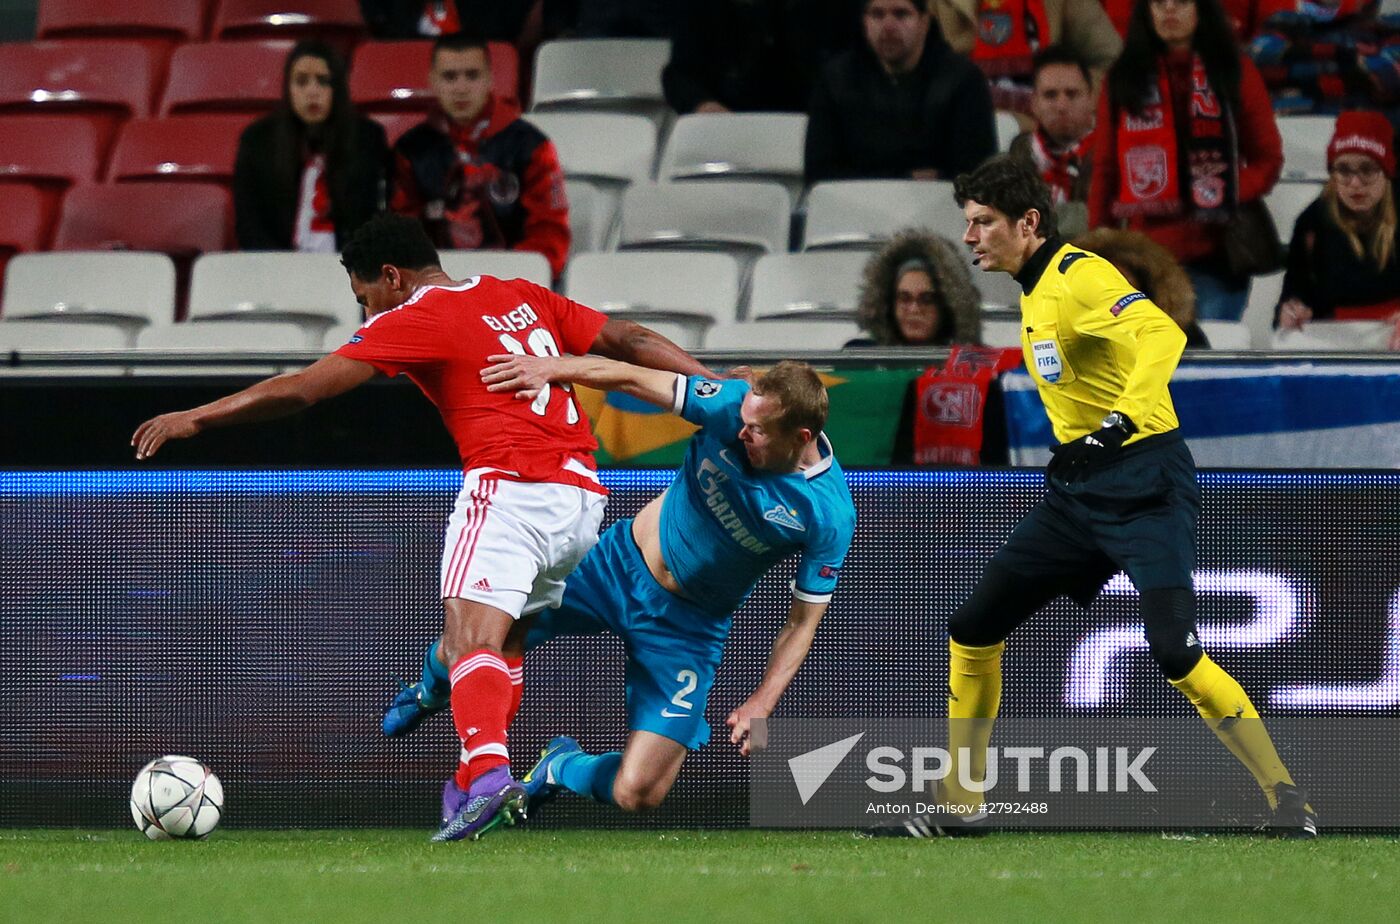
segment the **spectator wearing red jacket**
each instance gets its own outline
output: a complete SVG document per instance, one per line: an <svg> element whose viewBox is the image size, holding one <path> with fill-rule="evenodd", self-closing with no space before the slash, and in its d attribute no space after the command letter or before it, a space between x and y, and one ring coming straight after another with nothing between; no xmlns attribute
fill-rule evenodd
<svg viewBox="0 0 1400 924"><path fill-rule="evenodd" d="M392 210L421 219L435 245L442 249L503 249L533 251L546 255L556 278L563 272L571 241L563 173L555 146L540 130L520 118L520 110L492 95L492 76L485 42L475 36L457 33L436 40L432 56L431 84L439 107L426 121L405 133L395 145L395 186Z"/></svg>
<svg viewBox="0 0 1400 924"><path fill-rule="evenodd" d="M1219 0L1137 0L1121 57L1110 70L1098 113L1089 208L1090 227L1123 226L1142 232L1170 251L1191 275L1199 318L1211 320L1239 320L1247 299L1249 279L1232 273L1225 249L1225 227L1238 216L1240 205L1262 198L1277 182L1283 163L1281 139L1265 85L1253 63L1241 52Z"/></svg>

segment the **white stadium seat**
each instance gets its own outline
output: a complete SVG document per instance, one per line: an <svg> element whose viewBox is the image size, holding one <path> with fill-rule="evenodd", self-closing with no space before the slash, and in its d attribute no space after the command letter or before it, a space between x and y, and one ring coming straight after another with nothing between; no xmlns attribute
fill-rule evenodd
<svg viewBox="0 0 1400 924"><path fill-rule="evenodd" d="M1323 183L1315 182L1278 183L1265 197L1265 203L1274 222L1282 242L1286 245L1290 242L1298 216L1314 201L1319 197L1324 187Z"/></svg>
<svg viewBox="0 0 1400 924"><path fill-rule="evenodd" d="M693 348L703 343L703 332L717 321L732 321L737 315L741 267L733 256L715 253L634 252L583 254L571 261L566 277L568 297L603 312L634 319L671 337L684 347Z"/></svg>
<svg viewBox="0 0 1400 924"><path fill-rule="evenodd" d="M306 349L303 329L293 321L197 320L144 331L138 339L138 351L149 355L170 354L242 354L255 359L259 353L281 353L298 352ZM154 364L133 366L133 373L139 375L180 375L274 374L288 367L284 364L176 365ZM304 364L298 363L291 368L298 368Z"/></svg>
<svg viewBox="0 0 1400 924"><path fill-rule="evenodd" d="M570 256L580 253L593 252L604 249L608 242L616 214L617 199L585 180L566 179L565 184L569 206L570 242Z"/></svg>
<svg viewBox="0 0 1400 924"><path fill-rule="evenodd" d="M1011 143L1022 131L1021 125L1013 113L1005 111L997 111L995 118L995 124L999 151L1008 152Z"/></svg>
<svg viewBox="0 0 1400 924"><path fill-rule="evenodd" d="M462 280L478 275L487 275L502 279L523 279L549 288L552 280L549 260L542 254L530 251L478 250L444 250L439 252L442 268L452 278Z"/></svg>
<svg viewBox="0 0 1400 924"><path fill-rule="evenodd" d="M798 315L853 320L857 310L862 274L869 255L859 251L821 251L805 253L778 253L763 255L755 264L747 315L754 320Z"/></svg>
<svg viewBox="0 0 1400 924"><path fill-rule="evenodd" d="M1306 325L1303 330L1278 330L1273 333L1272 343L1274 348L1280 350L1319 351L1383 351L1388 349L1388 344L1395 325L1385 321L1315 321Z"/></svg>
<svg viewBox="0 0 1400 924"><path fill-rule="evenodd" d="M789 196L778 183L713 182L705 183L673 183L633 185L623 195L619 249L666 249L717 250L746 256L787 251L791 218Z"/></svg>
<svg viewBox="0 0 1400 924"><path fill-rule="evenodd" d="M804 157L807 116L803 114L773 113L706 113L682 116L675 124L665 149L658 174L661 180L680 181L729 179L764 180L782 183L794 204L802 193L804 178Z"/></svg>
<svg viewBox="0 0 1400 924"><path fill-rule="evenodd" d="M363 314L353 295L347 273L335 254L251 252L205 254L194 262L188 317L192 320L294 321L302 330L304 349L319 349L326 330L338 323L356 321Z"/></svg>
<svg viewBox="0 0 1400 924"><path fill-rule="evenodd" d="M128 333L120 327L101 323L67 323L50 320L2 320L0 324L0 375L48 376L100 375L105 376L122 375L127 370L122 366L25 365L22 354L32 352L49 352L71 354L89 354L130 349ZM21 365L10 367L8 359L11 352L21 353Z"/></svg>
<svg viewBox="0 0 1400 924"><path fill-rule="evenodd" d="M670 57L670 41L663 39L567 39L547 42L539 47L535 60L532 111L581 110L601 110L642 114L661 124L668 118L670 111L662 93L661 72Z"/></svg>
<svg viewBox="0 0 1400 924"><path fill-rule="evenodd" d="M1284 162L1281 178L1285 181L1322 181L1327 179L1326 158L1326 148L1335 127L1335 117L1326 115L1281 116L1277 121L1282 139Z"/></svg>
<svg viewBox="0 0 1400 924"><path fill-rule="evenodd" d="M984 320L981 328L982 332L981 337L983 344L990 347L1009 348L1021 347L1021 326L1018 321L1010 320Z"/></svg>
<svg viewBox="0 0 1400 924"><path fill-rule="evenodd" d="M1266 349L1270 347L1274 314L1281 295L1284 272L1280 270L1272 274L1252 277L1245 310L1241 319L1249 331L1252 347L1256 349Z"/></svg>
<svg viewBox="0 0 1400 924"><path fill-rule="evenodd" d="M137 332L146 326L173 324L175 312L175 266L165 254L130 252L64 252L22 254L11 259L6 269L3 317L9 320L37 319L105 325L124 331L127 346L135 346Z"/></svg>
<svg viewBox="0 0 1400 924"><path fill-rule="evenodd" d="M555 145L566 176L594 181L608 181L623 185L650 179L656 155L657 133L655 125L644 117L623 114L591 112L532 112L525 117L548 136Z"/></svg>
<svg viewBox="0 0 1400 924"><path fill-rule="evenodd" d="M759 351L780 356L786 351L825 350L839 350L848 342L863 335L855 321L837 318L819 318L805 315L783 319L745 322L733 322L717 325L708 331L705 338L705 349L738 352Z"/></svg>
<svg viewBox="0 0 1400 924"><path fill-rule="evenodd" d="M1202 320L1199 323L1209 342L1212 349L1221 350L1251 350L1251 333L1248 325L1241 321Z"/></svg>
<svg viewBox="0 0 1400 924"><path fill-rule="evenodd" d="M953 183L946 181L879 180L851 180L817 183L809 193L804 250L831 249L876 250L899 230L912 227L924 227L955 241L960 239L964 229L963 214L953 197Z"/></svg>

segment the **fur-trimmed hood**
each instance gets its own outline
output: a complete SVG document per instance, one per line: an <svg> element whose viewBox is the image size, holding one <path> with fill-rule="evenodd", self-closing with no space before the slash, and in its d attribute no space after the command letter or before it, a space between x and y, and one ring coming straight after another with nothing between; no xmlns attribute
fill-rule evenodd
<svg viewBox="0 0 1400 924"><path fill-rule="evenodd" d="M1184 330L1189 330L1196 321L1195 293L1189 277L1172 253L1142 233L1126 230L1099 228L1078 236L1071 244L1107 260L1140 289Z"/></svg>
<svg viewBox="0 0 1400 924"><path fill-rule="evenodd" d="M972 281L968 265L951 242L927 229L919 228L902 230L880 251L867 262L863 273L858 310L858 322L878 345L902 345L894 315L895 270L909 259L921 259L933 268L933 284L940 302L940 322L935 337L935 344L962 343L975 344L981 341L981 298Z"/></svg>

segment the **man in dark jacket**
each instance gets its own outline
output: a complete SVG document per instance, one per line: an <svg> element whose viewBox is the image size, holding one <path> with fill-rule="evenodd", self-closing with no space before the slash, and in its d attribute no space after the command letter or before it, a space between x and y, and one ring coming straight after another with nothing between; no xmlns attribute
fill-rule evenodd
<svg viewBox="0 0 1400 924"><path fill-rule="evenodd" d="M562 274L569 248L570 234L563 173L555 147L541 131L521 119L519 109L493 96L491 71L484 41L460 32L435 41L430 80L440 108L423 123L409 130L395 145L396 178L392 210L421 219L437 247L444 249L504 249L534 251L547 256L554 276Z"/></svg>
<svg viewBox="0 0 1400 924"><path fill-rule="evenodd" d="M866 46L840 55L826 65L813 92L806 146L806 178L809 183L837 179L878 178L949 179L976 166L996 152L994 113L985 75L967 58L951 51L923 0L866 0L863 17Z"/></svg>

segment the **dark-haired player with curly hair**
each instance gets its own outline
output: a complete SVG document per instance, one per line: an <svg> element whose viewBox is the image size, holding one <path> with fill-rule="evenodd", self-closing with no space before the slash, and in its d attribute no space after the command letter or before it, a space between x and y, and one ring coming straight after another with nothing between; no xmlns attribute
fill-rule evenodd
<svg viewBox="0 0 1400 924"><path fill-rule="evenodd" d="M346 345L299 372L277 376L204 406L157 417L140 425L132 438L138 460L152 457L168 440L192 437L207 428L260 421L288 415L358 386L377 374L407 374L438 408L459 449L465 478L447 529L440 574L445 620L441 643L433 649L450 678L450 704L462 746L457 771L445 784L439 841L474 838L524 812L527 792L511 776L505 732L521 699L521 664L502 655L507 636L518 618L559 605L566 577L597 541L606 494L596 474L592 455L597 445L568 385L541 388L530 402L490 390L481 378L488 357L504 353L541 356L593 353L673 373L711 375L706 369L669 340L631 322L610 318L527 281L477 276L458 282L443 272L436 250L417 219L382 214L358 228L341 255L355 296L364 309L366 322Z"/></svg>
<svg viewBox="0 0 1400 924"><path fill-rule="evenodd" d="M978 811L988 744L1001 697L1001 659L1007 636L1043 606L1064 593L1086 607L1111 575L1124 570L1139 591L1146 639L1153 661L1257 780L1274 811L1272 829L1279 834L1315 837L1316 817L1283 764L1251 700L1239 684L1202 651L1195 624L1192 576L1200 496L1192 457L1180 434L1168 384L1186 343L1182 330L1144 294L1134 289L1108 261L1059 239L1047 187L1028 164L1002 155L957 178L954 190L967 222L964 238L982 272L1008 272L1021 284L1022 351L1059 441L1047 471L1047 491L992 559L970 597L949 619L949 753L966 760L949 773L939 797L957 811L908 820L898 832L924 836L975 826L986 818Z"/></svg>

